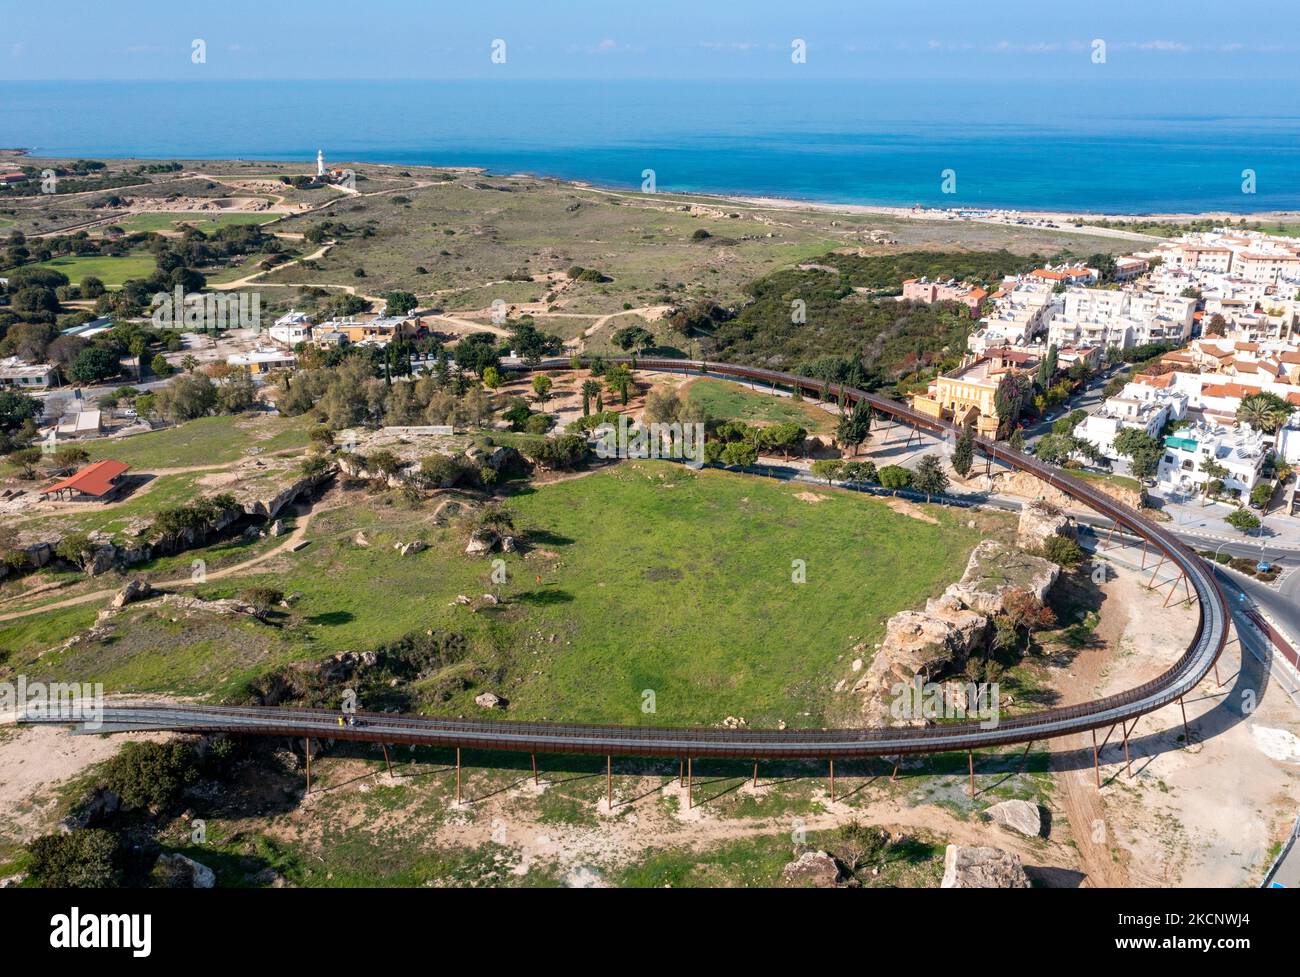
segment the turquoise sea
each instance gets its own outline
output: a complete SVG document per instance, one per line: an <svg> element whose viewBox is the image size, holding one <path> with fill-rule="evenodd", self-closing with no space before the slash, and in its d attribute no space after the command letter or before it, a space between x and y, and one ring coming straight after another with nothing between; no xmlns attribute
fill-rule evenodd
<svg viewBox="0 0 1300 977"><path fill-rule="evenodd" d="M0 145L60 156L294 159L312 162L319 147L329 160L483 166L497 173L527 172L623 187L640 186L644 169L653 169L658 189L783 196L808 200L896 205L971 206L1143 213L1216 210L1239 212L1300 209L1300 101L1293 86L1207 80L1193 84L1057 83L814 81L749 82L573 81L0 82ZM955 171L955 194L940 192L944 170ZM1245 170L1254 171L1256 193L1243 193Z"/></svg>

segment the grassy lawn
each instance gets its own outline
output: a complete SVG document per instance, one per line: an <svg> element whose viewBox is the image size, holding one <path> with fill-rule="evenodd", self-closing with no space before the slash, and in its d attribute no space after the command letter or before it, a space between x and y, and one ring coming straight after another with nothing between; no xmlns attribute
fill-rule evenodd
<svg viewBox="0 0 1300 977"><path fill-rule="evenodd" d="M86 444L93 461L110 458L122 461L137 469L180 468L203 465L216 465L237 460L254 444L267 452L306 446L310 421L307 417L287 418L274 415L248 414L239 416L225 415L200 418L172 428L115 440L99 440Z"/></svg>
<svg viewBox="0 0 1300 977"><path fill-rule="evenodd" d="M836 416L808 402L799 402L783 397L775 397L725 380L699 379L691 383L688 388L690 400L706 409L713 416L764 425L793 422L802 425L812 433L833 433L836 427Z"/></svg>
<svg viewBox="0 0 1300 977"><path fill-rule="evenodd" d="M106 643L90 643L41 659L34 669L103 680L109 688L235 695L243 682L289 661L363 649L416 630L443 629L466 636L468 656L415 686L422 693L455 675L467 681L428 709L448 714L477 714L473 696L490 689L509 698L512 718L669 724L716 723L731 714L758 725L822 726L841 660L856 643L877 641L889 614L920 603L958 577L978 533L936 507L940 525L918 522L854 493L820 492L809 502L807 489L711 470L696 473L665 463L629 463L581 478L527 489L507 502L532 544L532 553L507 555L508 581L499 588L503 603L472 610L455 602L459 594L475 598L491 589L489 561L464 557L462 531L429 523L429 506L410 508L364 496L315 516L306 550L268 565L266 574L224 579L199 589L204 596L224 596L259 583L298 595L288 618L272 627L247 621L180 619L145 613ZM0 633L0 644L26 655L38 650L28 623ZM431 547L417 556L397 557L392 544L420 537ZM793 560L806 561L807 584L791 583ZM355 543L357 529L365 529L370 546Z"/></svg>
<svg viewBox="0 0 1300 977"><path fill-rule="evenodd" d="M127 255L122 257L104 256L62 256L30 267L50 268L64 273L73 284L79 284L85 277L92 276L101 279L107 288L119 288L127 279L140 279L148 277L155 269L155 259L149 255Z"/></svg>
<svg viewBox="0 0 1300 977"><path fill-rule="evenodd" d="M253 224L263 224L275 219L279 214L235 212L231 213L213 214L192 212L156 212L135 214L114 223L128 233L145 232L175 231L186 225L192 225L206 232L214 231L222 227Z"/></svg>
<svg viewBox="0 0 1300 977"><path fill-rule="evenodd" d="M1085 481L1104 482L1135 491L1140 490L1141 484L1136 478L1110 473L1094 472L1082 470L1069 470L1068 474Z"/></svg>

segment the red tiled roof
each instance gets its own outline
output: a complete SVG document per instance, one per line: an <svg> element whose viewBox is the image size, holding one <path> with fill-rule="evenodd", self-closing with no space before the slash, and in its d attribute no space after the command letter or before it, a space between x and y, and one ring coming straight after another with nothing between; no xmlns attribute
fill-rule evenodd
<svg viewBox="0 0 1300 977"><path fill-rule="evenodd" d="M103 460L92 464L66 479L55 483L43 490L43 494L55 493L61 490L71 490L95 497L102 496L113 488L113 480L126 472L130 466L122 462L111 460Z"/></svg>

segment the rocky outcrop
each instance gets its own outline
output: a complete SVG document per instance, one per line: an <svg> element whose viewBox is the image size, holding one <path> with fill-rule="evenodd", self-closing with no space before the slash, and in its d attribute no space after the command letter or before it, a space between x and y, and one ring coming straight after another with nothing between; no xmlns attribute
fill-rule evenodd
<svg viewBox="0 0 1300 977"><path fill-rule="evenodd" d="M494 530L486 527L473 530L465 550L466 555L485 555L494 551L501 541L501 535Z"/></svg>
<svg viewBox="0 0 1300 977"><path fill-rule="evenodd" d="M1029 837L1039 837L1044 829L1040 806L1029 801L1012 799L1000 802L985 810L984 815L999 826Z"/></svg>
<svg viewBox="0 0 1300 977"><path fill-rule="evenodd" d="M1023 589L1042 602L1059 575L1060 568L1046 559L1029 555L995 540L983 540L975 547L961 580L947 589L944 595L954 597L967 607L989 615L1001 613L1003 609L1003 596L1007 590L1014 588Z"/></svg>
<svg viewBox="0 0 1300 977"><path fill-rule="evenodd" d="M132 579L111 599L110 608L120 609L136 601L145 599L153 594L153 587L149 582L139 579Z"/></svg>
<svg viewBox="0 0 1300 977"><path fill-rule="evenodd" d="M61 823L61 828L65 831L102 825L121 809L121 799L116 793L104 787L97 787L90 791L75 808Z"/></svg>
<svg viewBox="0 0 1300 977"><path fill-rule="evenodd" d="M206 889L215 887L215 874L212 869L179 853L165 853L160 856L155 864L154 873L158 884L170 888L187 888Z"/></svg>
<svg viewBox="0 0 1300 977"><path fill-rule="evenodd" d="M269 495L260 496L236 493L236 498L240 505L240 512L245 515L262 518L268 521L274 520L287 505L303 494L313 491L325 482L334 477L338 470L337 465L331 465L319 473L301 476L282 488Z"/></svg>
<svg viewBox="0 0 1300 977"><path fill-rule="evenodd" d="M988 637L990 618L1002 611L1005 591L1018 587L1043 600L1059 574L1059 567L1049 561L1028 555L994 540L984 540L975 547L961 580L949 586L941 596L928 600L924 611L906 610L889 618L884 636L866 673L852 686L855 692L864 693L863 716L869 726L925 723L921 715L907 718L894 715L892 708L900 684L921 686L948 676L963 666L968 656L982 649Z"/></svg>
<svg viewBox="0 0 1300 977"><path fill-rule="evenodd" d="M406 556L420 553L426 549L427 545L422 540L415 540L404 544L398 543L393 545L396 548L401 556Z"/></svg>
<svg viewBox="0 0 1300 977"><path fill-rule="evenodd" d="M183 594L166 594L161 602L185 613L208 613L222 615L244 615L254 617L258 617L258 610L253 604L233 598L207 600Z"/></svg>
<svg viewBox="0 0 1300 977"><path fill-rule="evenodd" d="M981 846L948 845L945 854L944 872L940 888L1029 888L1029 882L1020 860L1017 855L996 848Z"/></svg>
<svg viewBox="0 0 1300 977"><path fill-rule="evenodd" d="M1017 532L1017 545L1031 551L1041 549L1054 536L1072 537L1074 533L1072 523L1059 508L1037 501L1022 506Z"/></svg>
<svg viewBox="0 0 1300 977"><path fill-rule="evenodd" d="M787 885L799 887L832 888L838 885L842 876L840 868L834 857L825 851L811 850L802 853L793 861L785 865L782 872L782 880Z"/></svg>
<svg viewBox="0 0 1300 977"><path fill-rule="evenodd" d="M993 473L991 482L983 473L983 469L973 469L968 479L953 478L958 485L970 490L1015 496L1033 500L1040 500L1061 508L1079 507L1080 503L1059 489L1028 472L999 470ZM1147 504L1143 491L1126 487L1107 480L1097 479L1088 481L1089 485L1133 509L1141 509Z"/></svg>
<svg viewBox="0 0 1300 977"><path fill-rule="evenodd" d="M474 702L480 707L486 709L501 709L505 707L505 701L499 696L491 692L485 692L476 696Z"/></svg>

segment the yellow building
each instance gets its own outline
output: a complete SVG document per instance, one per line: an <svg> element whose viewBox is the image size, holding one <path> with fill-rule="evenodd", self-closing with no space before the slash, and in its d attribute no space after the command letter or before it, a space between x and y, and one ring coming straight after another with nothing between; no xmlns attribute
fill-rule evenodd
<svg viewBox="0 0 1300 977"><path fill-rule="evenodd" d="M990 437L996 436L999 425L996 403L996 392L1002 380L1008 373L1023 372L1035 368L1038 361L1030 354L1007 350L992 350L987 354L931 381L926 394L913 396L912 407L932 417L949 420L959 425L973 424L978 434Z"/></svg>

